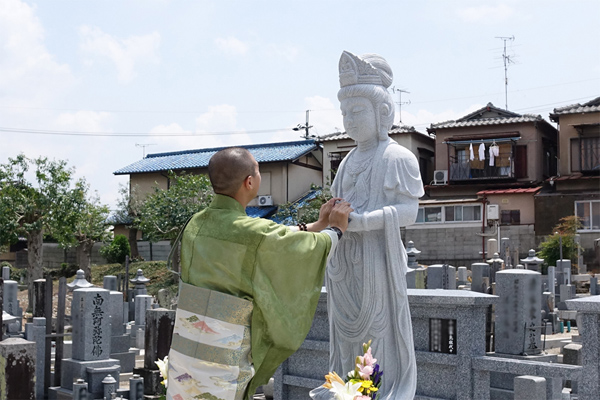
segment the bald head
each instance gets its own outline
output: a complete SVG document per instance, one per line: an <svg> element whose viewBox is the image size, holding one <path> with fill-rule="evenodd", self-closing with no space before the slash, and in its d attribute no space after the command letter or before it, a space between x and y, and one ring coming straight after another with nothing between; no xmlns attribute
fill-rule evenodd
<svg viewBox="0 0 600 400"><path fill-rule="evenodd" d="M209 161L208 170L209 177L215 193L226 195L234 198L234 196L244 181L249 176L253 176L259 171L255 160L251 153L246 149L238 147L231 147L220 151L213 155Z"/></svg>

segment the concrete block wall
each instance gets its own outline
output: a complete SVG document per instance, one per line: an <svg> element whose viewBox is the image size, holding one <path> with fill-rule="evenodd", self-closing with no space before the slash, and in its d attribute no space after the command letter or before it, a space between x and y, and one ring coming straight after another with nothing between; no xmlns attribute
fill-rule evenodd
<svg viewBox="0 0 600 400"><path fill-rule="evenodd" d="M456 266L469 266L473 263L482 261L483 257L478 253L482 251L482 237L476 234L481 232L481 227L468 227L462 228L458 227L446 228L441 226L428 229L416 229L406 228L403 233L403 242L413 241L417 249L421 251L418 260L419 264L428 265L446 263ZM528 250L532 248L536 249L536 239L533 225L500 226L501 237L509 237L511 241L511 247L518 246L520 257L525 258ZM488 237L483 239L487 241ZM488 259L492 256L488 255Z"/></svg>

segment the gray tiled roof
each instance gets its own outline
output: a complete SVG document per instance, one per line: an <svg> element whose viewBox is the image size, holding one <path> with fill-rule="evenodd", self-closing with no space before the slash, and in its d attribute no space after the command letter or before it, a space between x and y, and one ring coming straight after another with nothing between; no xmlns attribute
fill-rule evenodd
<svg viewBox="0 0 600 400"><path fill-rule="evenodd" d="M550 115L553 120L555 116L566 114L582 113L599 112L600 110L600 96L588 102L583 104L579 104L579 103L557 108L556 107Z"/></svg>
<svg viewBox="0 0 600 400"><path fill-rule="evenodd" d="M214 154L225 147L214 148L191 150L175 152L149 154L143 159L129 165L114 172L115 175L119 175L174 170L193 169L207 167L210 159ZM258 163L263 163L283 161L292 161L318 148L318 146L313 139L301 141L252 145L244 145L238 146L248 149L255 158Z"/></svg>
<svg viewBox="0 0 600 400"><path fill-rule="evenodd" d="M429 137L429 135L423 133L418 131L412 126L403 125L401 126L393 125L388 133L391 135L395 134L410 133L417 133L422 134ZM335 132L330 134L329 134L318 137L317 140L320 142L341 140L348 139L352 139L344 132Z"/></svg>
<svg viewBox="0 0 600 400"><path fill-rule="evenodd" d="M527 114L516 117L508 117L487 118L464 121L460 120L454 120L437 123L431 125L431 129L453 128L464 127L494 125L511 124L529 122L544 121L540 115Z"/></svg>

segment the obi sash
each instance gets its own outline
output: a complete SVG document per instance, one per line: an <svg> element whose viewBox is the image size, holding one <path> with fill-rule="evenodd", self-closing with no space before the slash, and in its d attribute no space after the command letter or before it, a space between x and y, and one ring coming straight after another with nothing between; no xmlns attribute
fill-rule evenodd
<svg viewBox="0 0 600 400"><path fill-rule="evenodd" d="M253 306L252 302L247 300L219 292L187 284L180 281L179 299L173 336L168 363L168 375L167 400L205 399L210 400L243 400L247 385L254 374L250 352L251 345L250 328Z"/></svg>

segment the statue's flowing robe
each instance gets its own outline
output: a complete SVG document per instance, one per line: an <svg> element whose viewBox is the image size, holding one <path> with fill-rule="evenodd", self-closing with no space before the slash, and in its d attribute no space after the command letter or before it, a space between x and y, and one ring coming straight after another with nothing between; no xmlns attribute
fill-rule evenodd
<svg viewBox="0 0 600 400"><path fill-rule="evenodd" d="M334 196L343 198L351 203L357 214L383 209L384 229L351 232L346 231L330 261L326 276L330 325L330 368L341 375L355 369L355 357L362 354L362 344L372 339L372 352L384 374L380 399L412 400L416 390L416 366L411 321L406 286L407 258L405 249L401 240L400 227L414 223L419 199L424 193L417 160L410 151L389 139L379 142L375 155L364 167L353 165L353 155L357 150L352 150L341 164L332 186Z"/></svg>
<svg viewBox="0 0 600 400"><path fill-rule="evenodd" d="M234 199L226 196L216 195L210 206L193 217L185 228L182 239L181 282L250 301L253 309L249 326L251 338L250 362L255 370L242 397L251 399L257 387L267 383L279 365L299 348L309 331L321 291L328 254L337 241L336 233L293 232L287 227L265 219L247 217L243 206ZM214 383L215 377L187 365L186 369L194 379L194 385L198 388ZM170 356L169 370L177 368ZM228 317L235 316L236 310L231 309ZM205 332L209 332L210 326L201 325ZM168 398L174 398L169 387Z"/></svg>

